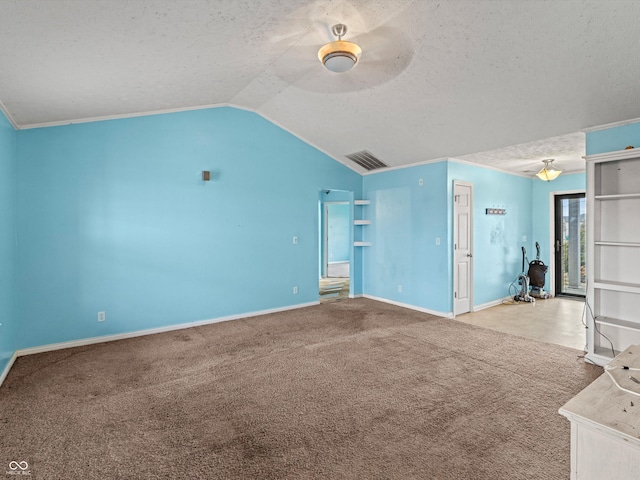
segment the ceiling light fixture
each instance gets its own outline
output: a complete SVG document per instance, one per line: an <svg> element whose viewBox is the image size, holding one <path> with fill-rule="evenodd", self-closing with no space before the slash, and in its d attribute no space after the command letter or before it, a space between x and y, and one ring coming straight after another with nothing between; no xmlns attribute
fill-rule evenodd
<svg viewBox="0 0 640 480"><path fill-rule="evenodd" d="M562 172L562 171L555 168L552 164L555 159L548 159L542 160L545 166L535 175L541 180L549 182L556 179Z"/></svg>
<svg viewBox="0 0 640 480"><path fill-rule="evenodd" d="M348 28L343 24L337 24L332 27L332 32L339 39L321 47L318 53L318 58L327 69L336 73L343 73L353 68L360 58L362 51L360 47L354 43L342 40L342 36L346 34Z"/></svg>

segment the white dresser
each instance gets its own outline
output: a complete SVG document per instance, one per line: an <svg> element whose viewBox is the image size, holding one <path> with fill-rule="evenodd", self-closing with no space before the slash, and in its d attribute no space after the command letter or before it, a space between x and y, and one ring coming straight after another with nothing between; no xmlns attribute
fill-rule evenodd
<svg viewBox="0 0 640 480"><path fill-rule="evenodd" d="M571 480L597 479L602 480L640 480L640 396L625 392L616 385L606 372L562 407L559 412L571 421ZM640 371L624 370L624 366L640 369L640 346L636 345L629 347L613 359L609 364L610 371L621 388L640 393L640 384L636 383L630 377L640 380Z"/></svg>

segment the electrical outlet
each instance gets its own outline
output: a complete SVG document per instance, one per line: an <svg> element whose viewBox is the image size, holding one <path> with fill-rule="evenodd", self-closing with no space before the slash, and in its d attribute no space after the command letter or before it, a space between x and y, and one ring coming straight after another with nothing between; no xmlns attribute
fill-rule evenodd
<svg viewBox="0 0 640 480"><path fill-rule="evenodd" d="M418 185L421 186L423 186L424 182L422 178L421 177L418 181Z"/></svg>
<svg viewBox="0 0 640 480"><path fill-rule="evenodd" d="M440 245L441 243L441 239L440 237L436 237L435 239L435 243L436 245Z"/></svg>
<svg viewBox="0 0 640 480"><path fill-rule="evenodd" d="M294 286L293 289L293 294L296 295L298 294L298 286Z"/></svg>
<svg viewBox="0 0 640 480"><path fill-rule="evenodd" d="M403 292L403 288L402 285L398 285L398 293L402 293Z"/></svg>
<svg viewBox="0 0 640 480"><path fill-rule="evenodd" d="M297 236L293 236L293 244L298 244L298 238Z"/></svg>
<svg viewBox="0 0 640 480"><path fill-rule="evenodd" d="M98 319L97 317L98 322L104 322L106 319L106 312L104 311L100 311L102 312L98 312Z"/></svg>

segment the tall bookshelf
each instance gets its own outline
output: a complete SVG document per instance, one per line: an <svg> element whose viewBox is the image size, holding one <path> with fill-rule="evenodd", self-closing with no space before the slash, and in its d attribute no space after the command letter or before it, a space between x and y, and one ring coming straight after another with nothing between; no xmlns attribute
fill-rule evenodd
<svg viewBox="0 0 640 480"><path fill-rule="evenodd" d="M631 345L640 344L640 148L587 156L587 277L588 281L587 296L587 359L600 365L605 365L616 355Z"/></svg>

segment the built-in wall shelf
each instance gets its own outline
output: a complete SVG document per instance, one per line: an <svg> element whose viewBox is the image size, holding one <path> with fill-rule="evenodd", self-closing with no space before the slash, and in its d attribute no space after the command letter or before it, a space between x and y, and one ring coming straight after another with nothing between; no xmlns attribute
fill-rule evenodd
<svg viewBox="0 0 640 480"><path fill-rule="evenodd" d="M640 284L613 281L605 280L595 280L593 285L594 289L606 290L619 292L634 293L640 294Z"/></svg>
<svg viewBox="0 0 640 480"><path fill-rule="evenodd" d="M634 331L640 330L640 323L613 318L605 317L595 317L596 324L601 325L606 325L623 329L626 329Z"/></svg>
<svg viewBox="0 0 640 480"><path fill-rule="evenodd" d="M600 195L596 195L594 196L595 200L612 200L631 199L640 198L640 193L631 193L627 194L618 194Z"/></svg>
<svg viewBox="0 0 640 480"><path fill-rule="evenodd" d="M587 311L587 359L601 365L608 363L618 352L623 351L632 345L640 344L640 286L638 272L640 268L640 222L636 221L640 206L640 148L590 156L586 157L587 173L587 299L589 307Z"/></svg>
<svg viewBox="0 0 640 480"><path fill-rule="evenodd" d="M371 242L364 241L364 229L357 229L360 231L356 234L361 239L354 241L354 246L359 247L367 247L372 245ZM364 226L371 225L371 220L362 218L354 219L354 226ZM361 199L359 200L354 200L354 205L359 206L366 206L371 204L370 200Z"/></svg>
<svg viewBox="0 0 640 480"><path fill-rule="evenodd" d="M603 246L624 247L640 247L640 243L636 242L618 242L600 241L596 241L595 244L597 246Z"/></svg>

